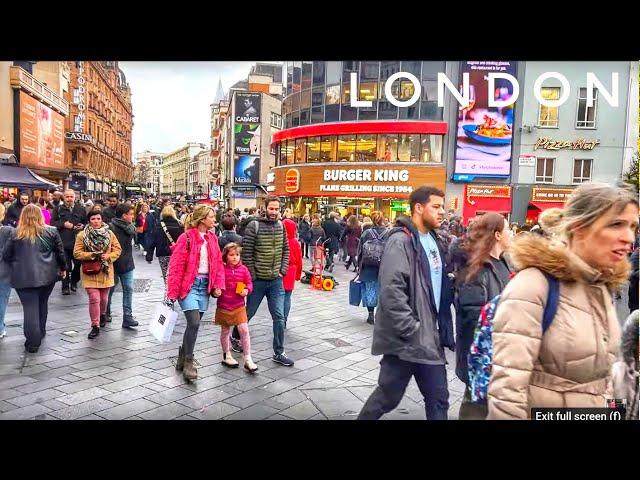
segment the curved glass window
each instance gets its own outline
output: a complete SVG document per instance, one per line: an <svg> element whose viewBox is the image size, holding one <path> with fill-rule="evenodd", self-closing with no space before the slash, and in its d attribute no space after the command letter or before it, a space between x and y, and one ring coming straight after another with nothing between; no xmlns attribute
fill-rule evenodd
<svg viewBox="0 0 640 480"><path fill-rule="evenodd" d="M289 165L294 164L294 156L295 144L294 140L287 140L285 149L286 155L286 164Z"/></svg>
<svg viewBox="0 0 640 480"><path fill-rule="evenodd" d="M377 154L378 160L383 161L397 161L398 141L398 135L392 134L381 134L377 136Z"/></svg>
<svg viewBox="0 0 640 480"><path fill-rule="evenodd" d="M306 144L307 152L307 163L321 162L320 148L321 150L321 137L309 137Z"/></svg>
<svg viewBox="0 0 640 480"><path fill-rule="evenodd" d="M306 138L300 138L295 140L295 151L294 155L295 163L306 163Z"/></svg>
<svg viewBox="0 0 640 480"><path fill-rule="evenodd" d="M356 157L356 161L363 162L376 160L377 140L375 134L368 134L364 135L357 135Z"/></svg>
<svg viewBox="0 0 640 480"><path fill-rule="evenodd" d="M312 77L313 81L313 87L319 86L320 87L324 87L325 79L325 62L321 61L313 61L313 73Z"/></svg>
<svg viewBox="0 0 640 480"><path fill-rule="evenodd" d="M301 86L302 90L310 89L312 84L312 62L308 61L304 61L302 64L302 75Z"/></svg>
<svg viewBox="0 0 640 480"><path fill-rule="evenodd" d="M320 158L322 162L332 162L336 161L337 157L337 136L323 136L321 142L321 149Z"/></svg>
<svg viewBox="0 0 640 480"><path fill-rule="evenodd" d="M347 162L354 161L355 157L356 145L356 135L342 135L338 137L338 143L337 160L340 162Z"/></svg>

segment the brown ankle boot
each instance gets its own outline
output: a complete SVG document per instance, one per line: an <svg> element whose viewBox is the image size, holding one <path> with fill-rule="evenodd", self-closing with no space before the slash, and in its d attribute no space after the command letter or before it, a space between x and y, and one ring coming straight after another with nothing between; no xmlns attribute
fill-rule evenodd
<svg viewBox="0 0 640 480"><path fill-rule="evenodd" d="M178 371L182 371L184 367L185 359L183 348L184 347L180 346L176 363L176 370Z"/></svg>
<svg viewBox="0 0 640 480"><path fill-rule="evenodd" d="M185 357L184 362L183 375L184 379L189 381L197 379L197 370L194 365L194 361L193 356Z"/></svg>

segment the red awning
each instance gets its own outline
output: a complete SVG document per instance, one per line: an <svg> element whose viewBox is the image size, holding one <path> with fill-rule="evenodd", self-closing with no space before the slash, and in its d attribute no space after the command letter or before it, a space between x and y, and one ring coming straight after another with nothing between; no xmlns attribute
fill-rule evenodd
<svg viewBox="0 0 640 480"><path fill-rule="evenodd" d="M541 211L552 208L564 208L565 203L563 202L538 202L530 201L529 204L534 206L536 207Z"/></svg>
<svg viewBox="0 0 640 480"><path fill-rule="evenodd" d="M277 132L272 136L272 144L285 140L308 137L338 135L357 134L381 134L388 133L404 134L415 133L446 135L448 128L448 123L439 121L395 121L368 121L346 122L338 122L315 124L295 127Z"/></svg>

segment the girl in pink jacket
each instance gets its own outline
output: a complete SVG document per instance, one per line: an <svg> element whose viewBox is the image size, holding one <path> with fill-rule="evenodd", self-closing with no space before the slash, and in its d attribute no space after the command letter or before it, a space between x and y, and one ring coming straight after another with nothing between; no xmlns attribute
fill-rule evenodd
<svg viewBox="0 0 640 480"><path fill-rule="evenodd" d="M230 336L232 326L237 326L243 350L244 362L244 368L251 373L255 373L258 368L252 360L250 353L250 340L245 302L245 297L251 293L253 289L252 279L248 268L240 262L240 255L241 247L235 243L229 243L223 248L222 259L225 265L225 286L222 296L218 299L215 317L215 323L222 327L220 340L223 350L223 359L222 364L231 368L237 368L239 364L233 357L231 353Z"/></svg>
<svg viewBox="0 0 640 480"><path fill-rule="evenodd" d="M169 262L167 280L167 299L172 303L178 300L187 322L182 345L179 349L176 369L183 372L184 378L188 381L197 379L197 372L193 360L193 353L202 316L207 311L210 295L219 298L225 286L224 268L217 238L210 230L214 227L215 213L209 205L199 204L185 223L187 230L178 238Z"/></svg>

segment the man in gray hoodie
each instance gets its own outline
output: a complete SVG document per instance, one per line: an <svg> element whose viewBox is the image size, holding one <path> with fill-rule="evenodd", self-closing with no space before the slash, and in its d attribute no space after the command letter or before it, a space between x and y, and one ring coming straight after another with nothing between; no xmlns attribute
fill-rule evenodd
<svg viewBox="0 0 640 480"><path fill-rule="evenodd" d="M374 420L391 411L400 403L410 379L414 377L424 398L427 420L446 420L449 408L444 347L453 350L455 346L450 308L453 291L447 274L448 270L445 247L435 233L444 218L444 193L436 188L424 186L417 189L410 195L411 218L401 216L396 222L396 226L388 234L379 272L380 293L373 332L372 355L383 355L377 387L368 399L359 415L359 419Z"/></svg>

